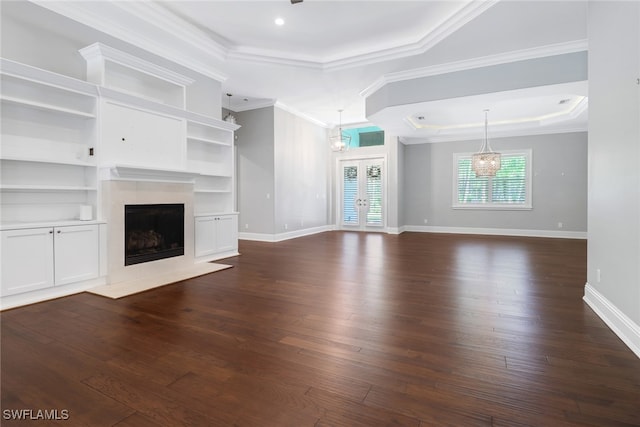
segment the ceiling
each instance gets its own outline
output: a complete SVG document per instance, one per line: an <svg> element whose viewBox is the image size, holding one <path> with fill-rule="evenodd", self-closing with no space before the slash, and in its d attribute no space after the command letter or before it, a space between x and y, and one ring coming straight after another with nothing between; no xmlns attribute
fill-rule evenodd
<svg viewBox="0 0 640 427"><path fill-rule="evenodd" d="M587 105L586 82L389 107L374 117L366 117L365 98L392 76L412 75L421 70L436 71L455 63L460 68L477 66L485 58L501 56L513 58L523 57L521 52L556 52L586 50L586 1L462 1L449 0L443 1L308 0L292 5L289 0L246 1L242 0L192 1L184 0L146 2L60 1L35 1L40 5L223 81L223 103L226 108L229 100L224 93L232 93L231 110L240 111L274 104L327 127L336 126L341 108L343 125L372 122L410 142L432 142L478 137L483 131L483 109L490 108L490 123L496 123L504 134L528 134L586 129ZM285 21L283 25L275 25L276 17Z"/></svg>

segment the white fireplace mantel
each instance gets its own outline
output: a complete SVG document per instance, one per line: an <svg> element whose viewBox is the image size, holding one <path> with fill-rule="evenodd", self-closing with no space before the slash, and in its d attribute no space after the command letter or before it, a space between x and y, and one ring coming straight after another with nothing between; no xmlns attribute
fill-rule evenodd
<svg viewBox="0 0 640 427"><path fill-rule="evenodd" d="M159 182L168 183L175 183L194 184L196 177L201 174L182 170L166 169L159 169L137 166L116 164L107 166L100 167L100 179L104 181L112 180L129 181Z"/></svg>

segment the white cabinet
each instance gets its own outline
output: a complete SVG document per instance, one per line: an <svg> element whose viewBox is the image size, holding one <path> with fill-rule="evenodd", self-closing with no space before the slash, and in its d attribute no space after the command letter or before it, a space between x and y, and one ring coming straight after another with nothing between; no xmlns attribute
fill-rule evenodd
<svg viewBox="0 0 640 427"><path fill-rule="evenodd" d="M99 269L99 225L87 225L85 226L54 227L54 252L55 256L54 267L54 282L56 286L92 279L98 277Z"/></svg>
<svg viewBox="0 0 640 427"><path fill-rule="evenodd" d="M88 204L93 212L97 212L97 170L94 152L97 135L96 127L97 87L84 82L8 60L2 59L0 63L0 74L2 91L0 164L1 170L0 189L1 193L0 214L3 224L18 222L37 223L51 221L66 221L78 219L81 207Z"/></svg>
<svg viewBox="0 0 640 427"><path fill-rule="evenodd" d="M237 217L236 213L227 215L217 215L197 216L195 219L195 255L197 260L202 261L208 261L236 255L238 254Z"/></svg>
<svg viewBox="0 0 640 427"><path fill-rule="evenodd" d="M1 287L2 296L37 290L53 286L54 282L53 228L39 228L35 229L5 230L1 232L1 256L2 260Z"/></svg>
<svg viewBox="0 0 640 427"><path fill-rule="evenodd" d="M7 230L1 231L1 256L2 268L0 289L2 297L92 279L99 276L99 225L92 225L34 228Z"/></svg>

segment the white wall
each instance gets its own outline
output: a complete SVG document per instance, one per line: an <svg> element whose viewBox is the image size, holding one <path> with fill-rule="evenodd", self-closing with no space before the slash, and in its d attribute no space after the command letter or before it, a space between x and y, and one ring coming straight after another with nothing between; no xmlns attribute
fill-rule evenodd
<svg viewBox="0 0 640 427"><path fill-rule="evenodd" d="M585 233L587 229L587 133L573 133L529 136L523 137L495 138L491 144L496 151L505 150L532 149L532 195L533 209L518 211L490 210L468 210L452 208L453 190L453 153L477 152L481 144L479 140L405 146L405 162L404 177L405 185L404 206L405 226L527 230L539 230L557 233ZM563 222L563 229L558 229L558 222Z"/></svg>
<svg viewBox="0 0 640 427"><path fill-rule="evenodd" d="M640 75L640 2L604 2L594 1L589 3L589 132L588 273L585 299L634 351L640 356L640 167L640 86L638 82Z"/></svg>

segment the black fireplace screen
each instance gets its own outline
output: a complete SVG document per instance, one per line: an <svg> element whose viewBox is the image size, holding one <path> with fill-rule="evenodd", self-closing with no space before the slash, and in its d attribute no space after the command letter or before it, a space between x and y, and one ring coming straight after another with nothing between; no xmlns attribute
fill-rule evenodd
<svg viewBox="0 0 640 427"><path fill-rule="evenodd" d="M184 255L184 204L151 204L149 205L125 205L125 266L178 256Z"/></svg>

